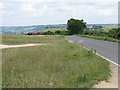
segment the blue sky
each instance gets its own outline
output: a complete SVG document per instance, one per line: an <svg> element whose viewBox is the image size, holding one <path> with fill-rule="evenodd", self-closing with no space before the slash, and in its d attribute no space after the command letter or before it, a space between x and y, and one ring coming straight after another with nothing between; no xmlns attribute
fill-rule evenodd
<svg viewBox="0 0 120 90"><path fill-rule="evenodd" d="M67 20L71 18L84 19L84 21L88 23L89 24L103 24L118 23L118 1L120 0L1 0L0 3L0 13L3 13L1 14L0 15L0 21L2 20L2 22L0 22L0 26L2 25L4 26L8 26L25 25L30 25L49 24L62 24L67 23Z"/></svg>

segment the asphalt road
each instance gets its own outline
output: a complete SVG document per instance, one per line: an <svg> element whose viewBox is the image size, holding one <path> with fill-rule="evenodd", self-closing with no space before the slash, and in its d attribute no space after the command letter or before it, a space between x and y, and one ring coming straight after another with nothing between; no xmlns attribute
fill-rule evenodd
<svg viewBox="0 0 120 90"><path fill-rule="evenodd" d="M118 43L111 42L98 40L86 38L81 37L77 36L66 36L64 37L76 43L78 43L82 45L86 48L91 49L96 49L96 53L97 53L110 60L116 63L117 65L119 63L120 66L120 63L118 61Z"/></svg>

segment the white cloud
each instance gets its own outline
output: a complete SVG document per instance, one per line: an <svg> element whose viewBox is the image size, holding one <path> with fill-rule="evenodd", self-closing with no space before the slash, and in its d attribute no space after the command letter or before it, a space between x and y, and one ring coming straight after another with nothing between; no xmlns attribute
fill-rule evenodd
<svg viewBox="0 0 120 90"><path fill-rule="evenodd" d="M44 16L42 15L46 14L46 11L47 13L50 9L50 7L49 9L47 5L43 5L43 7L39 9L36 9L35 13L33 14L36 16Z"/></svg>
<svg viewBox="0 0 120 90"><path fill-rule="evenodd" d="M34 7L33 9L33 4L23 4L22 7L23 10L28 11L26 10L31 11L35 11Z"/></svg>
<svg viewBox="0 0 120 90"><path fill-rule="evenodd" d="M60 0L2 0L2 2L18 2L25 3L29 3L33 2L31 3L38 2L52 2L56 1L55 2Z"/></svg>
<svg viewBox="0 0 120 90"><path fill-rule="evenodd" d="M0 3L0 8L4 8L4 7L3 3Z"/></svg>
<svg viewBox="0 0 120 90"><path fill-rule="evenodd" d="M105 8L101 9L98 9L97 14L97 15L108 16L117 16L118 14L118 6L114 6L114 7Z"/></svg>
<svg viewBox="0 0 120 90"><path fill-rule="evenodd" d="M107 16L112 15L112 10L110 9L103 9L98 11L98 15L103 15Z"/></svg>
<svg viewBox="0 0 120 90"><path fill-rule="evenodd" d="M92 2L101 3L105 4L103 3L109 3L107 4L114 2L119 2L119 0L64 0L66 1L79 2Z"/></svg>
<svg viewBox="0 0 120 90"><path fill-rule="evenodd" d="M4 4L0 4L0 8L5 8L1 10L3 10L3 14L6 14L4 15L3 16L3 20L6 20L6 23L10 21L7 21L6 17L12 20L13 22L12 18L20 22L16 22L15 24L21 22L21 23L23 22L27 24L27 20L28 21L29 25L31 21L31 24L35 22L36 23L40 24L53 23L57 23L61 22L66 23L65 19L66 20L72 17L80 19L82 18L89 22L90 23L92 22L97 23L95 22L103 23L107 22L107 19L109 22L113 22L112 20L116 21L113 18L117 16L117 4L118 0L82 0L46 0L3 0L2 3ZM23 21L26 20L26 22ZM102 21L101 19L102 17ZM113 19L111 19L112 17ZM6 3L7 2L9 3ZM110 20L112 21L109 21Z"/></svg>
<svg viewBox="0 0 120 90"><path fill-rule="evenodd" d="M23 4L22 6L22 10L25 11L26 14L30 13L28 14L31 16L43 16L45 13L50 11L50 8L46 5L44 5L39 8L34 8L34 4L29 3L27 4Z"/></svg>

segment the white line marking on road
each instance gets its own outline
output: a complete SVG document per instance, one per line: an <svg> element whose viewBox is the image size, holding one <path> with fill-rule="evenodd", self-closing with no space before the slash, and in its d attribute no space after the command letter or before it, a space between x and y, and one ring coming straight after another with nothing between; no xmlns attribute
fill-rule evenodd
<svg viewBox="0 0 120 90"><path fill-rule="evenodd" d="M107 58L97 53L95 54L101 57L114 64L118 66L120 66L120 65Z"/></svg>
<svg viewBox="0 0 120 90"><path fill-rule="evenodd" d="M118 66L120 66L120 65L115 62L114 62L111 60L97 53L94 53L99 56L112 63ZM85 49L89 50L91 49L89 49L85 47L84 46Z"/></svg>

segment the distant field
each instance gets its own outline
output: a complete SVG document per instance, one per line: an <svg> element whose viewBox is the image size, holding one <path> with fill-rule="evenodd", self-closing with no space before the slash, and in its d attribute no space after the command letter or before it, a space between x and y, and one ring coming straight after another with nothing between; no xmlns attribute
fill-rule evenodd
<svg viewBox="0 0 120 90"><path fill-rule="evenodd" d="M104 27L103 25L103 30L106 31L108 31L115 28L118 28L118 25L105 25Z"/></svg>
<svg viewBox="0 0 120 90"><path fill-rule="evenodd" d="M109 25L104 25L103 23L102 27L103 26L102 30L106 31L106 32L112 29L114 29L118 28L118 25L116 24L114 25L110 24L112 25L107 24ZM94 25L90 26L86 26L89 28L92 28L93 26Z"/></svg>
<svg viewBox="0 0 120 90"><path fill-rule="evenodd" d="M110 73L109 65L108 61L105 60L91 52L85 49L81 46L77 44L71 43L70 43L62 36L37 36L17 35L3 35L3 44L14 44L35 43L46 43L49 45L45 46L41 46L29 47L19 48L3 49L2 52L2 66L3 72L2 70L3 84L2 82L3 88L90 88L96 83L102 80L107 80Z"/></svg>
<svg viewBox="0 0 120 90"><path fill-rule="evenodd" d="M45 32L50 31L54 32L59 30L60 31L67 31L67 28L47 28L49 29L44 29L36 32Z"/></svg>

